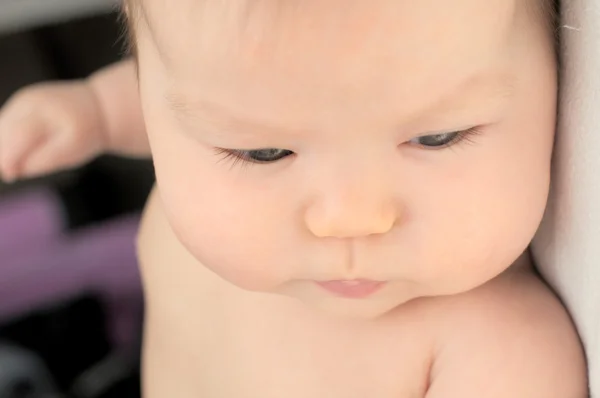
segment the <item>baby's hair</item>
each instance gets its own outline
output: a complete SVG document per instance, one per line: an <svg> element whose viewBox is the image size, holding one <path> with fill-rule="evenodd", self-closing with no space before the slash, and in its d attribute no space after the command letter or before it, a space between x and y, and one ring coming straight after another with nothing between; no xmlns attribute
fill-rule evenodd
<svg viewBox="0 0 600 398"><path fill-rule="evenodd" d="M136 36L136 27L144 18L144 12L142 2L144 0L123 0L123 6L121 9L122 37L125 44L125 52L137 59ZM553 35L554 39L555 50L558 57L559 41L559 36L560 0L525 0L527 3L527 8L532 12L535 17L541 17L550 33ZM282 0L272 0L276 2Z"/></svg>
<svg viewBox="0 0 600 398"><path fill-rule="evenodd" d="M124 51L126 55L132 55L137 60L137 54L136 39L135 35L136 27L139 22L141 10L140 7L140 0L123 0L122 6L119 11L119 21L121 25L121 39L124 43Z"/></svg>

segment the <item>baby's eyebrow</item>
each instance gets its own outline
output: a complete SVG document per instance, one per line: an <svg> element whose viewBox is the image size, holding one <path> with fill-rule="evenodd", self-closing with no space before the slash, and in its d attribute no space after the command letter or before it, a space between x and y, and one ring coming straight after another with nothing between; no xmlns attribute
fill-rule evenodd
<svg viewBox="0 0 600 398"><path fill-rule="evenodd" d="M275 125L267 121L263 121L240 116L223 106L207 99L197 99L191 100L185 96L175 91L170 91L164 95L167 106L184 125L195 127L199 124L210 127L214 133L240 133L255 134L259 131L261 135L268 134L284 134L295 135L306 134L311 128L291 128L287 126ZM514 94L515 86L515 77L512 75L487 72L473 75L461 81L445 94L439 96L429 104L420 108L396 122L400 123L418 119L425 116L438 113L450 113L467 109L474 103L480 105L495 104L508 99Z"/></svg>
<svg viewBox="0 0 600 398"><path fill-rule="evenodd" d="M264 133L297 135L302 133L306 133L307 129L292 129L288 126L275 125L271 123L264 121L253 120L239 116L222 106L216 103L206 99L195 99L192 101L177 92L171 91L164 96L168 107L182 123L196 127L198 123L211 128L213 133L232 133L230 132L254 134L256 132Z"/></svg>
<svg viewBox="0 0 600 398"><path fill-rule="evenodd" d="M427 111L432 112L451 109L468 103L474 99L480 103L483 101L494 102L505 100L513 96L515 90L516 80L514 74L500 73L489 73L484 73L474 74L464 80L450 90L431 106Z"/></svg>

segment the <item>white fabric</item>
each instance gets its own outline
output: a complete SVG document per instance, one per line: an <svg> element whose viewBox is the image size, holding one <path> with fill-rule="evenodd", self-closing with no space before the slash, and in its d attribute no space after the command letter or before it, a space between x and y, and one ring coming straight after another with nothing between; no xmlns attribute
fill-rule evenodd
<svg viewBox="0 0 600 398"><path fill-rule="evenodd" d="M533 253L542 274L561 296L575 321L587 352L589 365L591 398L600 398L600 0L562 0L562 53L560 114L554 166L554 177L550 202L542 225L533 245Z"/></svg>

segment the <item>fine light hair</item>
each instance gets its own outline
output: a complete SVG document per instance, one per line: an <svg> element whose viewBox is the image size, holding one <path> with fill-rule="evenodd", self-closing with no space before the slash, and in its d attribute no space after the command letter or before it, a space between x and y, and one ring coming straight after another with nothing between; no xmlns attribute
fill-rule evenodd
<svg viewBox="0 0 600 398"><path fill-rule="evenodd" d="M137 58L136 39L136 32L138 24L145 19L143 5L143 0L124 0L120 9L120 18L122 29L122 38L125 44L124 49L127 54ZM546 27L552 36L554 41L555 50L558 59L560 32L559 26L560 10L560 0L525 0L527 9L535 19L540 18L544 21ZM229 1L243 1L241 0L226 0ZM271 0L274 1L286 1L284 0Z"/></svg>

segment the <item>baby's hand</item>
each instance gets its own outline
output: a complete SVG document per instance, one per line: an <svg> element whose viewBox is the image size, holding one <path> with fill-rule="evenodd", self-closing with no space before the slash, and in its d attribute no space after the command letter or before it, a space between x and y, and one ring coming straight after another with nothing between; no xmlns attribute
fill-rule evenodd
<svg viewBox="0 0 600 398"><path fill-rule="evenodd" d="M104 151L106 147L102 114L93 90L87 81L82 81L41 83L24 88L12 96L0 112L0 177L6 181L13 181L17 179L37 176L48 173L76 167L89 161Z"/></svg>

